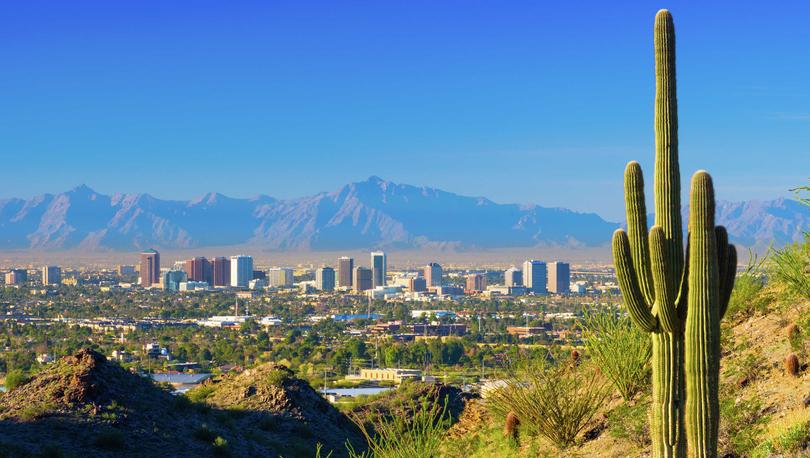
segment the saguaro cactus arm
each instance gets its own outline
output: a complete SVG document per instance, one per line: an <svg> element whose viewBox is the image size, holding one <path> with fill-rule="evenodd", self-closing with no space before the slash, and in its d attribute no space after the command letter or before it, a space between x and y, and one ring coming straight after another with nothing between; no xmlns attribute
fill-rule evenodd
<svg viewBox="0 0 810 458"><path fill-rule="evenodd" d="M658 319L652 315L651 311L644 299L633 263L629 239L626 232L620 229L614 232L612 247L618 282L632 320L642 329L648 332L655 332L658 328Z"/></svg>
<svg viewBox="0 0 810 458"><path fill-rule="evenodd" d="M628 232L633 264L642 294L646 303L651 307L655 300L650 254L648 245L647 222L647 215L644 192L644 183L642 170L640 164L635 161L630 161L626 167L624 177L625 203Z"/></svg>

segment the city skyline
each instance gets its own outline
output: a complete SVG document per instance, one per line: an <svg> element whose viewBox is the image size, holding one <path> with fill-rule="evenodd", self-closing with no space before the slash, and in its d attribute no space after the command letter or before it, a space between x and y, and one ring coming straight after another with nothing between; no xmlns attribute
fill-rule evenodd
<svg viewBox="0 0 810 458"><path fill-rule="evenodd" d="M616 10L565 4L550 8L521 1L506 9L480 4L461 10L442 2L425 5L387 4L361 11L353 7L312 9L294 5L250 3L227 11L214 4L200 5L192 16L180 5L88 3L82 6L47 3L4 5L6 71L0 78L0 93L7 102L0 110L0 151L4 152L0 198L60 191L81 182L105 192L148 192L163 198L186 199L214 190L233 196L269 194L282 198L304 196L372 175L383 175L392 180L445 188L467 195L484 195L498 202L534 203L595 212L613 220L621 215L621 171L627 160L638 159L647 170L652 163L652 53L648 18L658 6L636 4ZM668 6L679 16L679 84L683 172L707 167L719 181L718 198L732 200L781 197L806 180L809 94L804 89L810 65L791 56L801 54L808 32L801 21L810 8L805 2L735 6L735 21L725 21L728 1L699 6L677 1ZM112 165L112 158L133 158L126 169ZM153 176L149 190L140 189L138 177ZM554 193L562 185L572 186L571 193ZM779 160L758 161L763 153ZM240 161L217 160L240 156Z"/></svg>

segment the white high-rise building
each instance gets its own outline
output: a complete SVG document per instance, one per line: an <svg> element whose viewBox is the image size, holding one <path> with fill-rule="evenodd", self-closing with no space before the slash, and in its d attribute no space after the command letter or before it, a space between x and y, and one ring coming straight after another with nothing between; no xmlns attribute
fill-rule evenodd
<svg viewBox="0 0 810 458"><path fill-rule="evenodd" d="M283 268L275 267L268 270L268 285L271 287L289 287L293 285L294 279L294 273L292 268Z"/></svg>
<svg viewBox="0 0 810 458"><path fill-rule="evenodd" d="M511 267L504 272L504 285L508 287L523 286L523 280L522 271L515 267Z"/></svg>
<svg viewBox="0 0 810 458"><path fill-rule="evenodd" d="M316 288L322 291L333 291L335 288L335 270L330 267L322 267L316 270Z"/></svg>
<svg viewBox="0 0 810 458"><path fill-rule="evenodd" d="M371 252L372 280L373 287L384 286L386 285L387 259L386 254L381 251Z"/></svg>
<svg viewBox="0 0 810 458"><path fill-rule="evenodd" d="M524 286L531 292L538 294L547 294L547 267L545 262L536 260L526 260L523 265L523 278Z"/></svg>
<svg viewBox="0 0 810 458"><path fill-rule="evenodd" d="M548 264L548 279L547 288L550 293L562 294L566 294L570 292L570 266L568 263L560 262L552 262Z"/></svg>
<svg viewBox="0 0 810 458"><path fill-rule="evenodd" d="M249 283L253 276L253 259L251 256L241 255L231 256L231 273L230 278L232 287L248 287Z"/></svg>

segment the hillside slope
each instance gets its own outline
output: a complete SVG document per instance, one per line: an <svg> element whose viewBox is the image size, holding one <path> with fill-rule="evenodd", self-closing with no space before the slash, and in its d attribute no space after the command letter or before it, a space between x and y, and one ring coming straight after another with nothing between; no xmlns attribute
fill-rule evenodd
<svg viewBox="0 0 810 458"><path fill-rule="evenodd" d="M42 454L76 456L268 456L313 456L316 443L330 444L338 457L343 450L343 441L355 434L347 420L301 380L286 376L282 385L268 392L260 388L251 395L250 384L242 386L240 381L250 377L258 383L268 372L264 369L255 369L234 383L224 382L216 392L214 407L191 403L184 397L178 397L152 383L150 379L130 373L94 351L83 350L51 365L26 384L0 396L0 456L20 457ZM230 389L245 388L239 396L232 396ZM267 401L265 396L282 402Z"/></svg>

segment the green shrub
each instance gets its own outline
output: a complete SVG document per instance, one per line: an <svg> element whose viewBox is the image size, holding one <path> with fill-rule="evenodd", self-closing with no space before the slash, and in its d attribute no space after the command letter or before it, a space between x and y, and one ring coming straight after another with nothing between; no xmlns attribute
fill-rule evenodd
<svg viewBox="0 0 810 458"><path fill-rule="evenodd" d="M214 440L212 445L213 449L213 455L216 457L227 457L231 456L229 445L228 441L221 436L217 436Z"/></svg>
<svg viewBox="0 0 810 458"><path fill-rule="evenodd" d="M629 400L637 393L649 385L651 346L650 337L635 326L627 316L621 317L611 310L587 311L581 322L583 340L590 356L603 373L608 377L624 399Z"/></svg>
<svg viewBox="0 0 810 458"><path fill-rule="evenodd" d="M804 243L800 244L796 243L786 246L780 250L771 250L771 274L773 279L777 282L785 286L787 292L794 297L802 297L810 300L810 275L807 274L807 269L810 264L810 257L807 250L810 249L810 234L808 234Z"/></svg>
<svg viewBox="0 0 810 458"><path fill-rule="evenodd" d="M763 265L766 259L759 259L753 252L749 250L749 261L745 271L737 276L735 281L730 299L727 308L726 316L730 317L733 321L751 316L755 313L760 313L765 311L769 302L767 297L762 296L762 291L765 285L765 279L763 271Z"/></svg>
<svg viewBox="0 0 810 458"><path fill-rule="evenodd" d="M351 418L366 439L368 450L363 452L356 451L350 442L345 443L350 458L423 457L427 458L438 457L445 433L452 421L447 409L447 397L442 404L434 396L426 395L418 401L403 402L388 416L376 411L365 419L353 414Z"/></svg>
<svg viewBox="0 0 810 458"><path fill-rule="evenodd" d="M210 385L203 385L188 391L184 396L193 402L197 403L205 401L214 391L214 387Z"/></svg>
<svg viewBox="0 0 810 458"><path fill-rule="evenodd" d="M504 387L492 391L487 402L496 415L503 417L510 411L514 412L529 435L540 435L548 439L560 449L565 449L575 444L577 436L601 407L610 393L609 386L590 363L579 366L567 364L552 366L535 363L522 364L513 370Z"/></svg>
<svg viewBox="0 0 810 458"><path fill-rule="evenodd" d="M795 452L806 449L810 443L810 421L804 421L792 425L788 427L777 436L773 441L774 447L778 452L787 453Z"/></svg>
<svg viewBox="0 0 810 458"><path fill-rule="evenodd" d="M270 385L279 387L281 386L290 379L290 374L285 370L279 369L275 369L270 371L268 375L267 381Z"/></svg>
<svg viewBox="0 0 810 458"><path fill-rule="evenodd" d="M27 383L31 378L24 372L20 370L12 370L7 373L5 379L5 386L7 391L11 391Z"/></svg>
<svg viewBox="0 0 810 458"><path fill-rule="evenodd" d="M651 402L650 396L646 394L634 402L624 402L613 410L608 414L609 434L614 437L628 440L639 448L643 448L650 445L649 421L648 414L650 408Z"/></svg>
<svg viewBox="0 0 810 458"><path fill-rule="evenodd" d="M125 449L125 444L124 435L122 432L115 430L110 430L99 433L94 440L94 445L99 448L106 450L115 451Z"/></svg>

